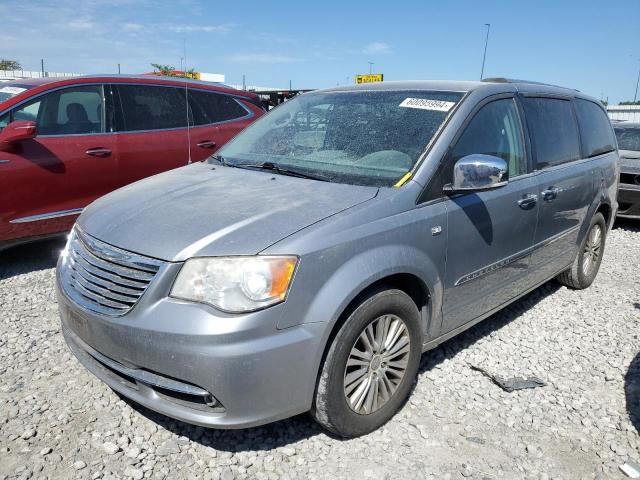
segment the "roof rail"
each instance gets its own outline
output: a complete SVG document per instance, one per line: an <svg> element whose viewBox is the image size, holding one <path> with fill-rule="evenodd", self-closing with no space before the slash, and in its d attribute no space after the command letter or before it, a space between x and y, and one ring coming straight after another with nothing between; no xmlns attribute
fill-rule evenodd
<svg viewBox="0 0 640 480"><path fill-rule="evenodd" d="M538 85L548 86L557 88L561 88L569 90L579 91L579 90L552 84L542 82L525 80L519 79L513 79L501 77L491 77L489 78L485 78L481 80L482 82L495 83L520 83Z"/></svg>

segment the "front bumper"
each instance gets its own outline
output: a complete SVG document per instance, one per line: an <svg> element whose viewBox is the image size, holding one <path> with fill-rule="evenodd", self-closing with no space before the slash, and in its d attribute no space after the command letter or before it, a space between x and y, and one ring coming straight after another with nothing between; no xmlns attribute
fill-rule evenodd
<svg viewBox="0 0 640 480"><path fill-rule="evenodd" d="M618 194L618 198L619 208L617 214L618 217L629 218L640 218L640 168L627 167L623 165L620 176L621 181L619 185Z"/></svg>
<svg viewBox="0 0 640 480"><path fill-rule="evenodd" d="M61 289L58 278L58 299L64 337L75 356L92 373L122 395L155 411L186 422L208 427L241 428L259 425L308 411L311 407L317 374L326 335L327 323L305 324L281 330L276 328L285 304L242 316L220 314L206 307L166 298L155 298L150 290L128 314L118 318L108 317L84 310L68 299Z"/></svg>

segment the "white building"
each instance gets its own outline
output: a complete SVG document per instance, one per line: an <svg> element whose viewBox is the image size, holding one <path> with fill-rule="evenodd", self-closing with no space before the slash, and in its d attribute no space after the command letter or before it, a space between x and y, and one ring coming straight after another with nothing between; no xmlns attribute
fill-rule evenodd
<svg viewBox="0 0 640 480"><path fill-rule="evenodd" d="M611 120L616 121L624 121L629 122L640 123L640 105L607 105L607 111Z"/></svg>

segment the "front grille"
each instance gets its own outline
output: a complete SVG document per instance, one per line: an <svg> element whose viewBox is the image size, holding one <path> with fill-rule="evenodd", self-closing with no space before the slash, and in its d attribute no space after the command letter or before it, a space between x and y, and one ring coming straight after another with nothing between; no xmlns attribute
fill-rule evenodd
<svg viewBox="0 0 640 480"><path fill-rule="evenodd" d="M76 303L88 310L111 316L120 316L125 314L136 304L151 282L162 265L161 261L129 252L107 244L87 235L76 226L71 234L63 255L60 271L61 283L66 294Z"/></svg>

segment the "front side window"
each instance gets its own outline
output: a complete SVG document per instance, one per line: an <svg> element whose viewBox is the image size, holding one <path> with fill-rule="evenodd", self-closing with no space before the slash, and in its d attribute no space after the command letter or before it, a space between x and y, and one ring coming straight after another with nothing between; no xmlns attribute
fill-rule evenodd
<svg viewBox="0 0 640 480"><path fill-rule="evenodd" d="M580 141L571 102L567 100L551 98L536 98L528 97L523 99L523 105L531 139L536 169L543 169L580 159Z"/></svg>
<svg viewBox="0 0 640 480"><path fill-rule="evenodd" d="M473 154L493 155L507 161L509 177L513 178L526 172L523 136L516 105L514 99L503 99L491 102L484 106L477 112L456 143L451 152L451 164L465 156Z"/></svg>
<svg viewBox="0 0 640 480"><path fill-rule="evenodd" d="M616 127L615 132L618 142L618 146L620 150L640 151L640 127L636 128L626 127Z"/></svg>
<svg viewBox="0 0 640 480"><path fill-rule="evenodd" d="M576 99L575 103L581 135L583 153L586 158L613 151L615 148L615 143L610 122L603 109L593 102L581 99Z"/></svg>
<svg viewBox="0 0 640 480"><path fill-rule="evenodd" d="M8 111L7 113L1 116L0 117L0 131L2 131L10 121L10 114Z"/></svg>
<svg viewBox="0 0 640 480"><path fill-rule="evenodd" d="M116 88L119 94L121 114L116 123L117 131L141 131L179 128L187 128L187 113L186 100L184 88L144 85L118 85Z"/></svg>
<svg viewBox="0 0 640 480"><path fill-rule="evenodd" d="M349 92L324 92L305 94L281 105L243 131L221 150L220 154L230 163L261 164L268 162L280 167L299 170L324 176L336 182L378 186L391 186L411 170L454 106L462 97L462 93L427 91L353 91Z"/></svg>
<svg viewBox="0 0 640 480"><path fill-rule="evenodd" d="M51 136L104 133L104 122L102 113L103 105L102 86L83 86L58 90L38 97L18 107L12 111L10 117L10 121L24 120L35 121L38 129L38 135L47 135Z"/></svg>
<svg viewBox="0 0 640 480"><path fill-rule="evenodd" d="M203 125L238 119L246 116L250 113L239 104L237 100L227 95L216 93L197 90L188 90L189 101L193 114L195 125Z"/></svg>

